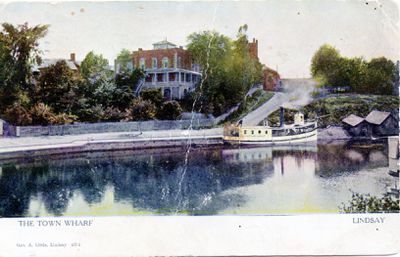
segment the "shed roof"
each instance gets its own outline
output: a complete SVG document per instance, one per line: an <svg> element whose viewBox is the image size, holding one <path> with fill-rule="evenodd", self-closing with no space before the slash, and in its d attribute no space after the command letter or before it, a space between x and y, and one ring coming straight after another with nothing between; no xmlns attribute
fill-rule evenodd
<svg viewBox="0 0 400 257"><path fill-rule="evenodd" d="M385 112L374 110L369 113L365 119L368 122L372 124L379 125L383 123L390 115L390 112Z"/></svg>
<svg viewBox="0 0 400 257"><path fill-rule="evenodd" d="M342 119L342 123L343 122L350 125L354 127L355 126L359 125L360 123L364 121L364 118L362 118L356 115L352 114L346 117L347 118Z"/></svg>

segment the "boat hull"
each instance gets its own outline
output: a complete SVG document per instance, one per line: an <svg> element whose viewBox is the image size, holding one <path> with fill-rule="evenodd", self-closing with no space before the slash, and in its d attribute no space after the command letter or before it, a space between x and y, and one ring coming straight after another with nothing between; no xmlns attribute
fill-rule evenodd
<svg viewBox="0 0 400 257"><path fill-rule="evenodd" d="M223 142L227 144L238 145L236 144L245 145L290 145L317 144L317 130L315 130L310 132L296 135L286 136L273 137L269 139L257 138L245 138L225 137Z"/></svg>

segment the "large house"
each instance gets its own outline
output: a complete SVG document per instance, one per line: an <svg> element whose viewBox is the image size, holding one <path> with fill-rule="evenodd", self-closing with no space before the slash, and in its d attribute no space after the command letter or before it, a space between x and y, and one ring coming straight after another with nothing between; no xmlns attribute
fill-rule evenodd
<svg viewBox="0 0 400 257"><path fill-rule="evenodd" d="M183 98L185 94L194 90L201 80L201 74L199 65L193 63L190 53L186 50L166 40L160 42L154 43L152 50L144 50L141 48L133 52L133 66L144 70L146 74L144 81L138 86L140 90L147 88L161 88L164 98L169 99L179 99Z"/></svg>

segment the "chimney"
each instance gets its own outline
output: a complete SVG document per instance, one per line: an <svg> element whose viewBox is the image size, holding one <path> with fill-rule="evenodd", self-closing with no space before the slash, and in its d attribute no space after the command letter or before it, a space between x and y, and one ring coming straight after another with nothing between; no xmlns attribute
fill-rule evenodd
<svg viewBox="0 0 400 257"><path fill-rule="evenodd" d="M280 110L280 127L283 127L284 125L284 109L281 105Z"/></svg>
<svg viewBox="0 0 400 257"><path fill-rule="evenodd" d="M70 53L70 59L72 62L76 62L76 57L75 53Z"/></svg>

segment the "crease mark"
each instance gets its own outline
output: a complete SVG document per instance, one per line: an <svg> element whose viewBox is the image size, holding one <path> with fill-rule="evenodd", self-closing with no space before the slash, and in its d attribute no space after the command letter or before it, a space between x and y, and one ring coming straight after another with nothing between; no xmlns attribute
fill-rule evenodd
<svg viewBox="0 0 400 257"><path fill-rule="evenodd" d="M181 209L182 199L178 199L181 195L182 191L182 184L184 179L186 175L192 143L191 132L193 129L193 122L195 118L195 113L196 103L200 100L199 112L201 111L203 104L201 98L204 82L208 78L207 73L210 67L209 62L210 55L211 51L211 45L214 38L212 35L208 43L206 58L206 66L204 72L204 78L201 79L199 87L199 92L196 96L194 100L192 105L191 116L191 120L188 129L188 140L186 146L185 159L182 171L181 177L178 184L178 191L174 200L178 201L176 209L174 214L178 214L179 210ZM213 29L215 25L216 16L220 3L220 0L214 10L212 24Z"/></svg>

